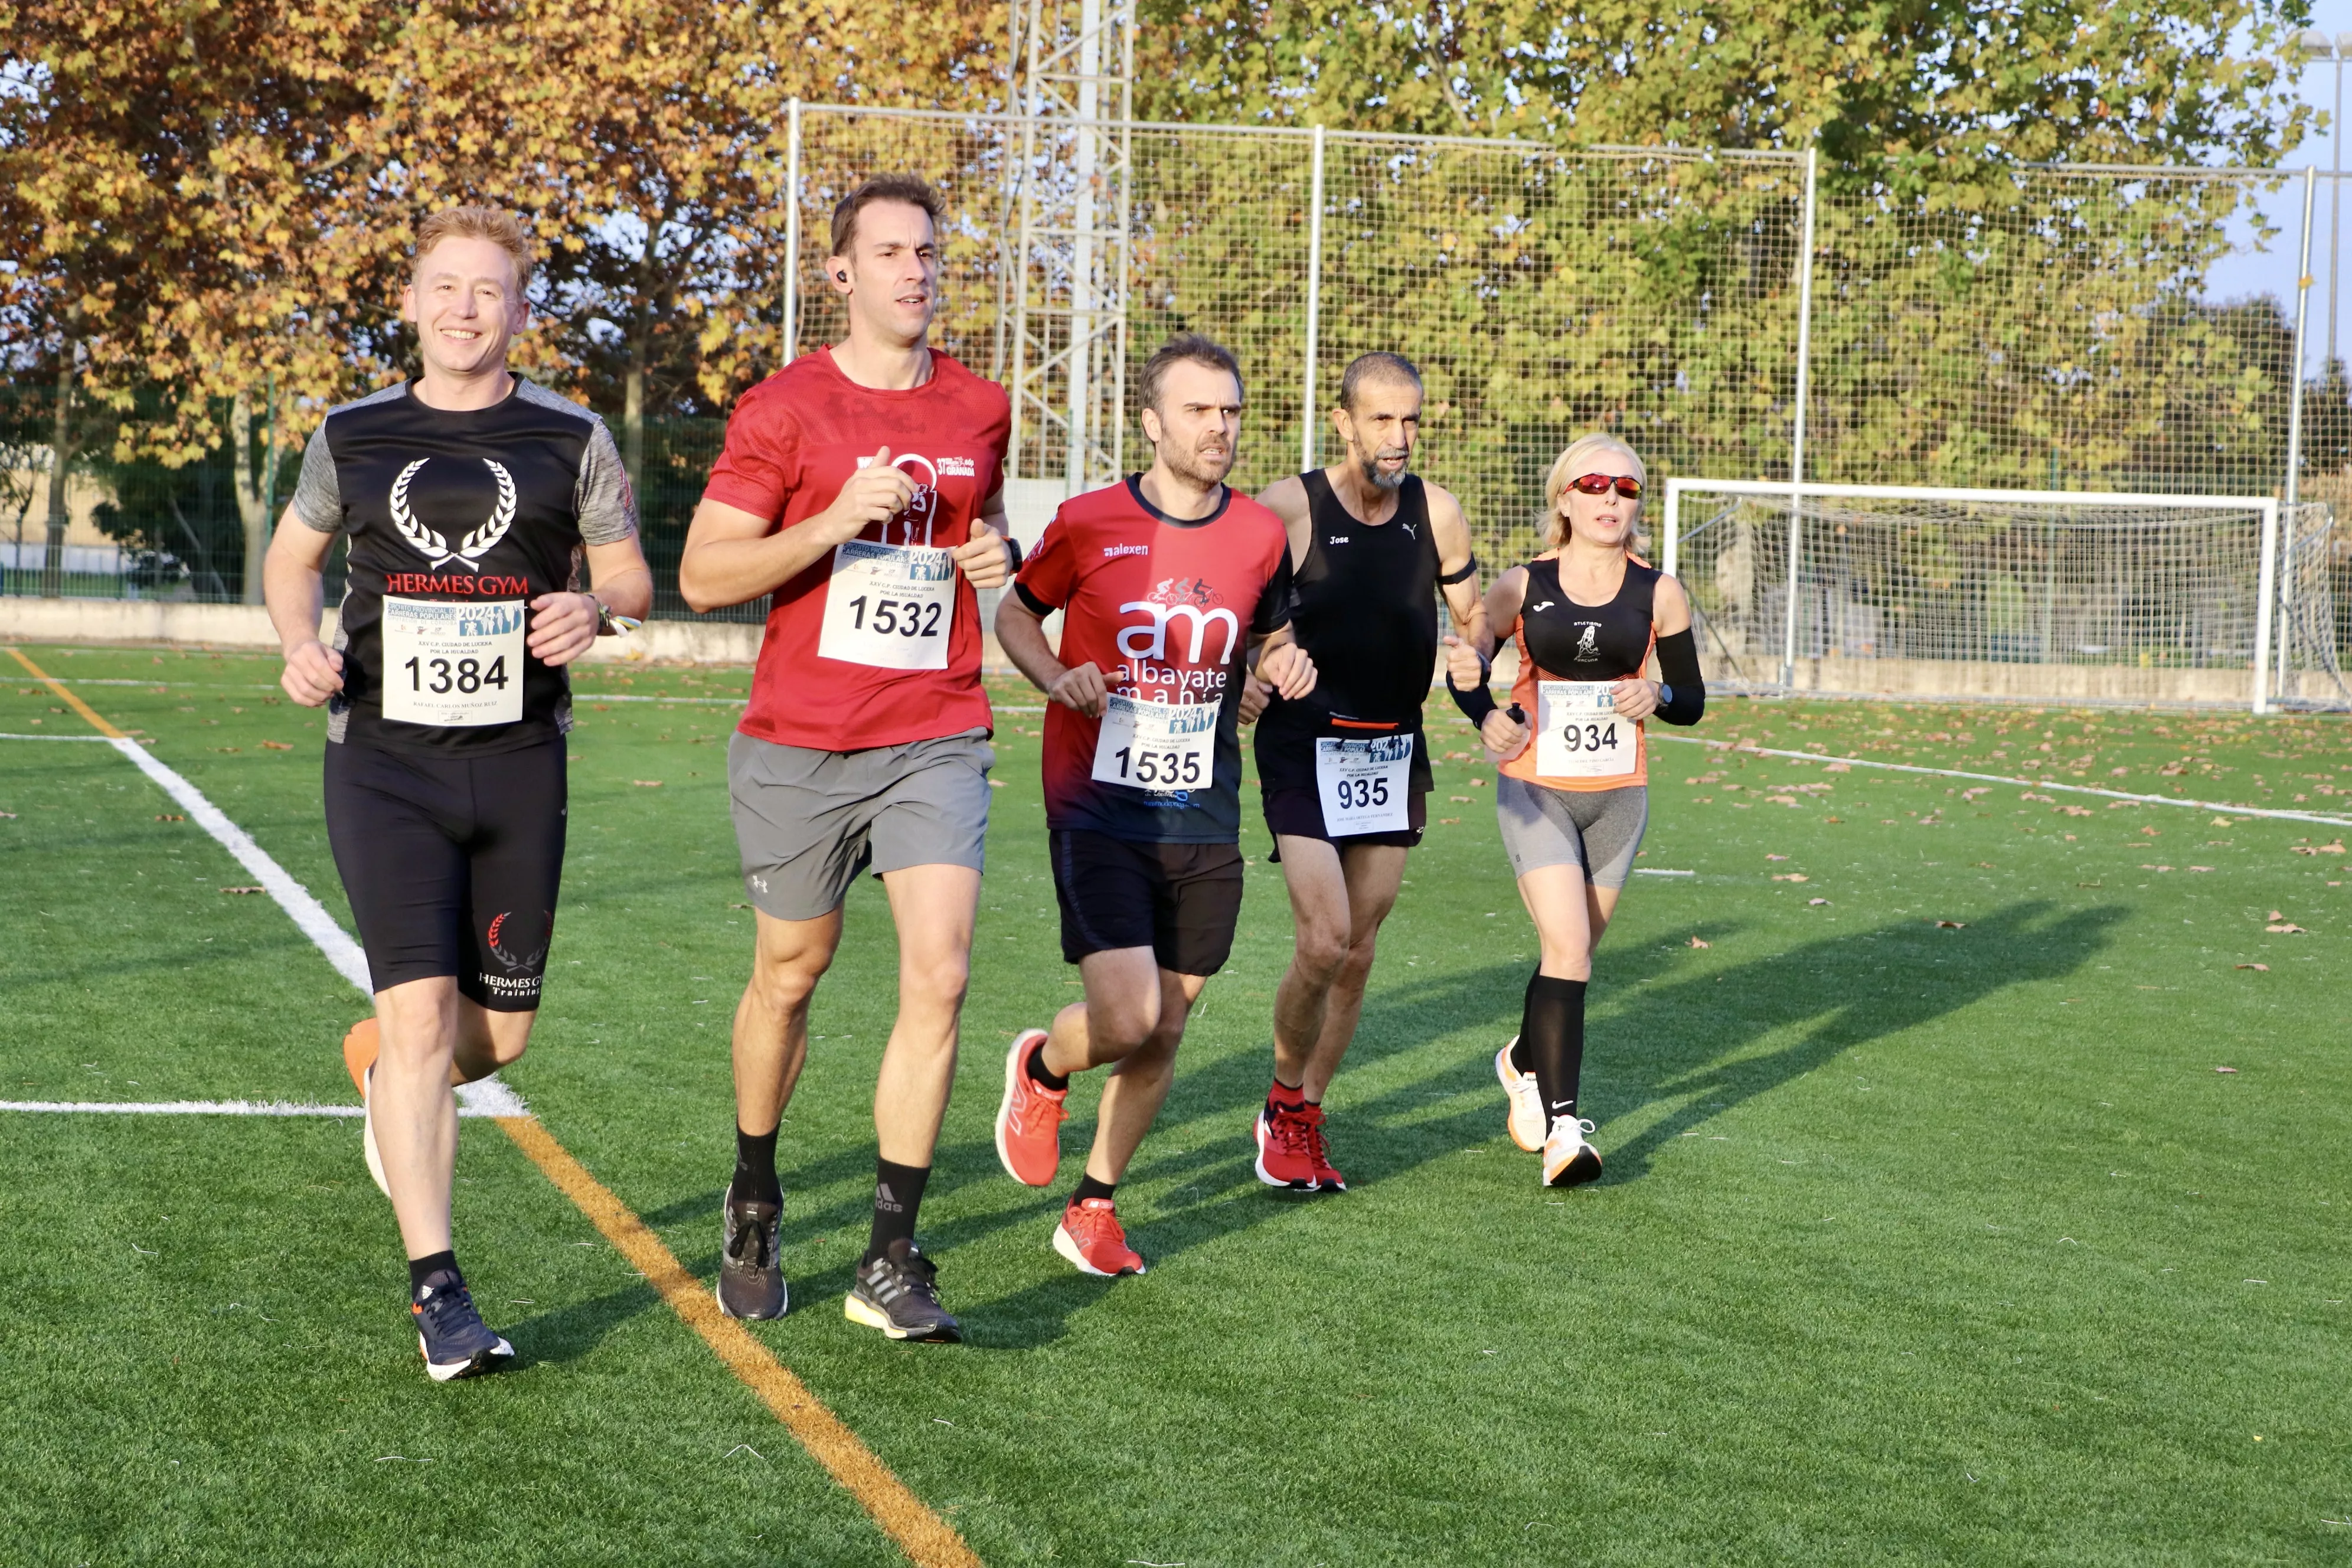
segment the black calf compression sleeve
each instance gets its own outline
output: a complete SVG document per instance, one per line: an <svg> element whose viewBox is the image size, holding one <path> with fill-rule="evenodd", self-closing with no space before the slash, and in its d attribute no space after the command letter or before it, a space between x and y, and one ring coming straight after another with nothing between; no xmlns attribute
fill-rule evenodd
<svg viewBox="0 0 2352 1568"><path fill-rule="evenodd" d="M1657 716L1666 722L1683 727L1697 723L1705 710L1706 690L1699 666L1694 632L1688 628L1656 640L1656 654L1663 684L1670 689L1670 699L1657 710Z"/></svg>
<svg viewBox="0 0 2352 1568"><path fill-rule="evenodd" d="M1583 1049L1586 982L1550 977L1538 973L1530 980L1526 996L1520 1041L1533 1065L1548 1122L1575 1115Z"/></svg>

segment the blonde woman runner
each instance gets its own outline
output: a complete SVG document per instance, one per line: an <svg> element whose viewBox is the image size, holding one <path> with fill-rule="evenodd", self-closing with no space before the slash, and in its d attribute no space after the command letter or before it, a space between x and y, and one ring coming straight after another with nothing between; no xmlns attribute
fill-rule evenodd
<svg viewBox="0 0 2352 1568"><path fill-rule="evenodd" d="M1647 821L1645 721L1654 716L1678 726L1696 723L1706 703L1687 597L1679 583L1633 554L1646 469L1638 455L1620 438L1597 432L1575 439L1553 464L1546 484L1547 551L1501 575L1485 598L1489 633L1474 645L1448 636L1448 687L1497 765L1497 817L1520 893L1539 933L1541 961L1527 989L1520 1033L1495 1059L1508 1101L1508 1131L1522 1150L1541 1151L1543 1184L1570 1187L1598 1178L1603 1165L1577 1108L1591 957L1632 868ZM1499 708L1486 687L1495 640L1514 637L1520 659L1509 709Z"/></svg>

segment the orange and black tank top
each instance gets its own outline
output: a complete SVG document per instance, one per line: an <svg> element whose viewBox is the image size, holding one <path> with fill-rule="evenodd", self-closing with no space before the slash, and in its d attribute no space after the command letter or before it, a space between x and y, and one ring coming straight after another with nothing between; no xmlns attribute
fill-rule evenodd
<svg viewBox="0 0 2352 1568"><path fill-rule="evenodd" d="M1538 682L1546 680L1610 682L1643 673L1654 643L1654 590L1662 573L1629 556L1618 594L1607 604L1596 606L1575 603L1560 585L1558 558L1549 556L1528 563L1526 592L1515 634L1520 661L1511 697L1532 720L1538 712ZM1595 791L1646 784L1646 726L1634 723L1634 764L1631 773L1600 777L1547 777L1538 772L1535 743L1500 767L1505 774L1531 783L1570 791Z"/></svg>

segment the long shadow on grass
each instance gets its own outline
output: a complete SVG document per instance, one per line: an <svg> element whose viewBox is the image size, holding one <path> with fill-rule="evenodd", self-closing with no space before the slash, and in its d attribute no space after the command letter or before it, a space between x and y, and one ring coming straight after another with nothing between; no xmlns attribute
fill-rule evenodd
<svg viewBox="0 0 2352 1568"><path fill-rule="evenodd" d="M2025 901L1975 920L1961 932L1907 923L1824 940L1724 970L1646 987L1644 973L1681 965L1655 951L1624 950L1604 961L1617 1008L1596 1018L1587 1058L1610 1184L1641 1179L1661 1144L1810 1071L1851 1047L1918 1026L2013 985L2070 973L2105 947L2126 910L2110 906L2052 918L2052 905ZM1380 1126L1381 1137L1359 1136L1346 1164L1359 1184L1390 1179L1498 1136L1502 1111L1485 1041L1504 1038L1517 1012L1527 969L1512 963L1389 988L1368 1008L1355 1062L1407 1050L1438 1034L1482 1040L1470 1059L1347 1107L1349 1124ZM1240 1139L1143 1155L1129 1182L1179 1183L1200 1200L1181 1207L1164 1202L1139 1241L1155 1265L1277 1217L1293 1204L1255 1184L1251 1152ZM976 1339L990 1345L1032 1347L1062 1337L1070 1313L1100 1297L1108 1282L1063 1274L979 1309ZM1238 1134L1265 1090L1263 1053L1232 1050L1181 1078L1162 1125L1208 1115L1231 1116ZM1036 1224L1064 1194L1020 1211L970 1217L945 1228L942 1248L1013 1224ZM1672 1108L1624 1144L1612 1145L1608 1125L1664 1101ZM1802 1037L1771 1051L1750 1054L1756 1041L1811 1023Z"/></svg>

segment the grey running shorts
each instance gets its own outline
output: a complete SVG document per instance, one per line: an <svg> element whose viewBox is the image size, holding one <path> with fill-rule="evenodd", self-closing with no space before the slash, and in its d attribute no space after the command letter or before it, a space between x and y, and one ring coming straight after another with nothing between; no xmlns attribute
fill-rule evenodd
<svg viewBox="0 0 2352 1568"><path fill-rule="evenodd" d="M818 918L837 909L861 869L881 874L923 865L946 864L982 869L990 792L987 775L996 758L984 731L976 729L950 736L840 753L769 742L738 732L730 740L728 761L730 798L745 887L754 907L776 919L797 921Z"/></svg>
<svg viewBox="0 0 2352 1568"><path fill-rule="evenodd" d="M1628 878L1646 826L1646 787L1638 785L1587 792L1551 789L1497 773L1496 802L1501 836L1517 877L1547 866L1573 865L1584 868L1589 883L1595 888L1622 889Z"/></svg>

